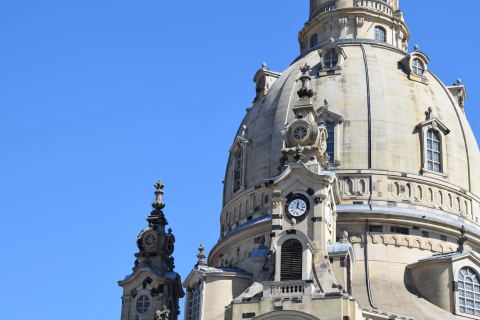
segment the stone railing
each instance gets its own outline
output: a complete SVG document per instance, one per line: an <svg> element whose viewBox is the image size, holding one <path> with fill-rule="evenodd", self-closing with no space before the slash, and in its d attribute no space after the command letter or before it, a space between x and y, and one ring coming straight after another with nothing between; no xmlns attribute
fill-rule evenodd
<svg viewBox="0 0 480 320"><path fill-rule="evenodd" d="M314 291L315 287L312 282L302 281L283 281L279 282L267 282L263 283L263 293L264 297L299 297L305 295L311 295Z"/></svg>
<svg viewBox="0 0 480 320"><path fill-rule="evenodd" d="M312 19L321 14L324 13L332 11L336 9L335 2L336 1L332 1L328 3L323 5L320 7L312 11L311 14L310 19Z"/></svg>
<svg viewBox="0 0 480 320"><path fill-rule="evenodd" d="M379 0L354 0L354 6L357 7L367 8L371 10L377 11L388 15L393 17L393 8L386 3L385 1Z"/></svg>

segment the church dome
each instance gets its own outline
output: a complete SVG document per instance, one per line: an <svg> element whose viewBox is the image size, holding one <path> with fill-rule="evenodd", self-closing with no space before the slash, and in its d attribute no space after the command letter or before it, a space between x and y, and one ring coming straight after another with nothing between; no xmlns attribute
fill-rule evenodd
<svg viewBox="0 0 480 320"><path fill-rule="evenodd" d="M312 0L309 20L299 34L300 56L282 73L270 71L264 63L254 76L256 95L232 143L225 177L220 239L210 252L208 262L216 278L229 276L228 289L235 283L246 290L231 302L229 311L237 317L270 319L265 306L270 305L274 311L307 310L322 319L376 319L380 317L429 320L442 319L462 319L466 315L480 315L480 295L465 300L465 281L478 284L474 289L480 293L480 168L480 152L465 112L466 89L459 79L449 87L429 70L430 58L415 45L413 51L407 50L410 34L399 7L399 0ZM334 296L350 299L360 306L364 317L329 312L334 310L323 303ZM197 278L192 276L185 286L195 291ZM202 277L213 277L212 272L197 268ZM228 298L219 297L221 308L229 303ZM297 296L311 296L305 301ZM245 272L252 278L248 283Z"/></svg>
<svg viewBox="0 0 480 320"><path fill-rule="evenodd" d="M372 177L372 200L381 203L390 202L405 203L428 208L442 208L458 215L464 215L473 222L478 223L478 196L480 192L480 159L478 146L467 119L463 105L464 88L459 81L453 86L447 86L428 70L428 57L417 48L411 54L390 45L371 41L332 40L302 55L286 70L280 74L269 71L264 65L255 78L263 78L257 85L257 99L245 117L235 140L227 167L223 202L226 206L240 195L253 190L281 172L282 163L283 133L285 126L293 121L295 117L292 107L300 100L296 93L301 87L300 66L309 65L311 78L310 87L315 92L311 100L318 114L318 121L325 121L329 128L329 140L330 170L336 172L339 177L344 203L364 199L369 189L367 178ZM245 142L242 164L236 163L235 145L241 145L241 141ZM329 54L335 55L337 65L329 71L326 65ZM258 86L264 86L267 81L275 82L260 95ZM241 177L235 178L235 166L242 167ZM432 140L439 150L431 150ZM418 64L423 70L413 69ZM434 139L427 137L433 131Z"/></svg>

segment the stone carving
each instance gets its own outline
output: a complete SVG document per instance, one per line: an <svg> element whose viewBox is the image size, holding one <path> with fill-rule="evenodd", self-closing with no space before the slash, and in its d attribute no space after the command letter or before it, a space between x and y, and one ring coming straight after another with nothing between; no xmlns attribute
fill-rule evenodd
<svg viewBox="0 0 480 320"><path fill-rule="evenodd" d="M310 70L310 65L306 64L299 68L301 69L302 75L300 78L301 83L302 81L302 87L297 92L298 96L302 99L309 99L313 97L314 93L312 89L309 89L309 84L311 80L311 78L308 74Z"/></svg>
<svg viewBox="0 0 480 320"><path fill-rule="evenodd" d="M457 252L462 253L464 252L464 246L467 241L468 241L468 237L466 237L466 232L465 227L466 226L462 225L461 232L461 236L459 237L457 242L458 244Z"/></svg>
<svg viewBox="0 0 480 320"><path fill-rule="evenodd" d="M169 320L170 318L170 310L163 306L161 310L156 310L154 318L154 320Z"/></svg>
<svg viewBox="0 0 480 320"><path fill-rule="evenodd" d="M152 203L152 207L155 209L163 209L165 206L165 204L163 200L164 190L164 185L161 181L157 181L154 186L155 186L155 193L156 197L154 202Z"/></svg>
<svg viewBox="0 0 480 320"><path fill-rule="evenodd" d="M197 259L198 258L197 266L206 266L206 256L204 252L205 251L205 247L202 245L200 245L198 249Z"/></svg>
<svg viewBox="0 0 480 320"><path fill-rule="evenodd" d="M369 186L369 181L368 177L343 177L339 180L339 184L342 197L357 196L368 196Z"/></svg>

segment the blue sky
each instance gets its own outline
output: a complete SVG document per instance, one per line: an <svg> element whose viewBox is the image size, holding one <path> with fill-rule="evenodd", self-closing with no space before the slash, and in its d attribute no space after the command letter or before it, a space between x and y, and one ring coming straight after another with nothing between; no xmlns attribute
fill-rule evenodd
<svg viewBox="0 0 480 320"><path fill-rule="evenodd" d="M184 279L195 262L196 247L202 242L209 250L218 239L223 175L228 150L238 126L254 96L253 75L264 60L272 70L282 71L298 54L297 34L308 15L308 1L263 0L231 1L137 1L115 0L52 1L15 0L0 2L0 144L2 152L0 159L0 239L2 258L0 265L0 320L46 319L93 320L119 319L121 290L116 285L132 268L136 236L145 226L153 195L153 184L158 178L166 182L166 215L177 237L175 257L178 271ZM480 137L479 80L480 63L475 54L480 49L476 37L479 1L465 0L453 5L431 0L403 0L402 5L413 36L411 44L416 43L431 57L430 69L448 84L462 77L469 90L467 112L476 134Z"/></svg>

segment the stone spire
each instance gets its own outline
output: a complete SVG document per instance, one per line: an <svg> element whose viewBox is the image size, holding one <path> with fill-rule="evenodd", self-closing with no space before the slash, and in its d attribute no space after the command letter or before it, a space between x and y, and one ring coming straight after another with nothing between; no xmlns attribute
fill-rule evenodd
<svg viewBox="0 0 480 320"><path fill-rule="evenodd" d="M164 184L160 180L155 185L155 197L152 205L153 209L147 218L148 227L140 232L136 239L138 251L135 255L135 261L133 272L118 284L123 288L122 307L122 320L142 319L149 320L178 320L179 310L179 299L184 296L180 275L174 271L175 267L173 254L175 241L175 237L170 228L166 231L165 227L168 223L163 212L165 206L164 199ZM138 301L142 301L140 310Z"/></svg>
<svg viewBox="0 0 480 320"><path fill-rule="evenodd" d="M165 203L163 199L164 193L164 184L160 181L154 184L155 190L155 198L152 204L153 209L147 218L148 224L149 222L148 228L142 231L137 238L137 245L140 251L136 254L137 260L135 265L156 265L160 273L174 270L174 260L172 256L174 249L175 237L170 228L167 232L166 227L168 224L163 211L165 207Z"/></svg>

